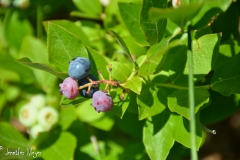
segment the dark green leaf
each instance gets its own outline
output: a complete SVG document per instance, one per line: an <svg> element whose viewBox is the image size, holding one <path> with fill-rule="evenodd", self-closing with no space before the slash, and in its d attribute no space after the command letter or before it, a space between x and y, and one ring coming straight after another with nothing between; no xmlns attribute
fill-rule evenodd
<svg viewBox="0 0 240 160"><path fill-rule="evenodd" d="M164 9L156 8L154 7L150 8L149 13L149 17L150 15L151 20L155 20L159 19L168 18L170 19L179 26L179 27L184 28L186 24L188 21L193 19L198 13L202 7L202 4L190 4L188 5L183 5L178 8L170 8Z"/></svg>
<svg viewBox="0 0 240 160"><path fill-rule="evenodd" d="M51 68L50 67L43 64L38 63L34 63L29 59L25 57L17 60L16 61L16 62L32 67L38 69L49 72L50 73L62 79L66 79L64 78L68 77L68 74L59 72L56 71Z"/></svg>
<svg viewBox="0 0 240 160"><path fill-rule="evenodd" d="M167 95L166 91L162 88L158 88L153 86L146 85L148 84L143 84L141 94L137 96L138 109L139 113L139 120L141 120L160 113L166 108L167 104Z"/></svg>
<svg viewBox="0 0 240 160"><path fill-rule="evenodd" d="M183 116L188 119L190 119L189 103L188 96L188 90L175 90L170 96L169 94L168 101L168 105L169 109L173 112L175 112ZM195 110L194 108L195 113L195 115L203 104L208 102L209 100L209 94L207 89L201 88L199 88L194 90L195 102Z"/></svg>
<svg viewBox="0 0 240 160"><path fill-rule="evenodd" d="M177 51L172 58L172 61L169 71L170 78L172 83L174 83L179 77L180 76L183 74L186 64L187 58L187 47L185 46L179 46Z"/></svg>
<svg viewBox="0 0 240 160"><path fill-rule="evenodd" d="M89 99L87 98L85 98L81 96L79 96L75 99L74 100L70 100L66 98L63 96L61 100L60 105L65 108L72 107L70 106L75 106L87 100Z"/></svg>
<svg viewBox="0 0 240 160"><path fill-rule="evenodd" d="M203 27L206 27L207 25L213 23L210 21L215 21L213 20L217 19L217 15L223 12L225 12L232 2L232 0L202 0L204 1L200 1L204 4L202 8L199 13L198 13L196 17L194 17L192 21L193 27L195 29L199 29Z"/></svg>
<svg viewBox="0 0 240 160"><path fill-rule="evenodd" d="M162 8L166 8L167 4L167 0L143 0L140 15L140 24L143 31L145 35L147 42L151 45L155 44L160 42L164 35L166 29L167 21L166 19L162 19L151 21L148 14L149 10L151 7Z"/></svg>
<svg viewBox="0 0 240 160"><path fill-rule="evenodd" d="M240 92L240 72L239 67L240 69L240 62L239 64L240 58L240 54L237 54L229 59L229 60L220 65L215 71L211 82L212 88L214 90L222 94L222 95L229 96L232 94L239 94Z"/></svg>
<svg viewBox="0 0 240 160"><path fill-rule="evenodd" d="M234 94L228 97L224 96L219 93L214 91L210 91L210 102L202 107L203 109L200 110L200 119L203 124L211 124L216 123L225 119L231 115L235 112L240 108L240 95L238 94Z"/></svg>
<svg viewBox="0 0 240 160"><path fill-rule="evenodd" d="M48 22L48 37L47 42L48 46L49 61L54 67L54 68L59 70L63 72L67 72L68 70L68 65L71 60L76 57L79 56L88 58L88 54L86 49L82 43L81 40L76 37L76 36L69 32L64 28L58 25L51 22Z"/></svg>
<svg viewBox="0 0 240 160"><path fill-rule="evenodd" d="M140 26L140 20L139 13L140 15L141 4L140 2L136 3L132 2L128 3L123 2L119 2L118 5L120 13L124 23L126 26L131 35L135 40L137 43L143 46L149 45L147 41L146 40L145 36Z"/></svg>
<svg viewBox="0 0 240 160"><path fill-rule="evenodd" d="M101 20L101 19L100 15L95 15L81 12L77 11L73 11L69 14L74 17L84 18L92 20Z"/></svg>

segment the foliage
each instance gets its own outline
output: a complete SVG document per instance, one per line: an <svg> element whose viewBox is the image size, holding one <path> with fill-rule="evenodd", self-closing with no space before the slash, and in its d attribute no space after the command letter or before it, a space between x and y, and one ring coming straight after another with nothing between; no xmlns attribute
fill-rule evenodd
<svg viewBox="0 0 240 160"><path fill-rule="evenodd" d="M26 7L2 6L0 13L0 106L0 144L3 148L0 152L0 156L6 159L10 158L4 154L7 148L16 148L26 152L28 148L41 153L37 158L46 160L57 159L63 160L68 159L143 159L162 160L178 155L177 150L184 147L191 148L190 132L189 125L191 119L190 114L188 88L189 60L187 56L189 40L187 33L188 27L191 22L193 36L190 44L192 44L194 78L196 133L196 146L198 150L204 142L205 125L215 123L226 118L239 109L240 91L240 60L238 35L234 31L232 36L218 24L226 24L228 20L221 17L222 15L227 16L226 12L235 13L228 8L237 4L229 0L204 0L199 3L189 3L182 0L182 5L178 8L173 8L168 0L143 0L121 1L111 0L107 5L97 0L91 2L86 0L60 1L56 6L56 1L32 1ZM77 56L87 57L91 61L92 67L90 73L100 79L99 70L105 79L109 78L108 68L112 68L112 78L120 83L118 87L112 85L108 91L114 102L113 108L108 112L97 113L91 105L91 100L80 96L76 99L70 100L59 95L59 85L68 75L68 63ZM52 106L57 109L60 117L58 123L51 129L40 133L36 139L28 135L27 128L15 122L21 107L31 99L31 97L39 93L45 95L47 105ZM13 159L34 159L33 154L19 156L12 156ZM66 8L62 13L72 16L61 20L55 20L62 18L59 10ZM100 84L101 91L105 88L105 84ZM179 154L179 160L185 156ZM123 91L126 92L123 99Z"/></svg>

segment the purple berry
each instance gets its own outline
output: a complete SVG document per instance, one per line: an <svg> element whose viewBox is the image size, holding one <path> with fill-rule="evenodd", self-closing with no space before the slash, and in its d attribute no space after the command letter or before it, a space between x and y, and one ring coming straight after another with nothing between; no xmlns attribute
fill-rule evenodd
<svg viewBox="0 0 240 160"><path fill-rule="evenodd" d="M86 93L88 89L88 87L84 88L79 91L82 96L87 98L91 98L95 92L99 90L99 85L95 85L97 86L93 86L90 88L90 92L88 94ZM82 86L88 83L90 83L90 82L86 77L84 78L83 79L78 81L79 86ZM88 76L91 80L95 81L99 80L93 75L89 74Z"/></svg>
<svg viewBox="0 0 240 160"><path fill-rule="evenodd" d="M73 59L70 63L68 69L68 73L70 77L76 80L78 80L82 79L87 76L89 72L91 69L91 64L89 60L89 59L82 57L77 57Z"/></svg>
<svg viewBox="0 0 240 160"><path fill-rule="evenodd" d="M64 95L66 98L71 99L75 99L78 95L79 91L78 89L78 85L77 81L73 79L70 77L66 78L63 82L64 83L59 84L60 88L60 93Z"/></svg>
<svg viewBox="0 0 240 160"><path fill-rule="evenodd" d="M103 112L109 111L112 107L113 103L112 98L107 94L101 91L97 91L93 94L92 101L92 105L95 109L98 112L102 111Z"/></svg>

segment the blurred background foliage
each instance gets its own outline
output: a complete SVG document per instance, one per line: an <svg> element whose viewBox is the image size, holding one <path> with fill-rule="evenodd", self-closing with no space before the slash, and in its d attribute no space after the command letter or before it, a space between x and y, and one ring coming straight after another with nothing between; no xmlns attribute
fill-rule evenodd
<svg viewBox="0 0 240 160"><path fill-rule="evenodd" d="M0 137L0 146L25 147L30 147L38 146L37 151L42 151L41 159L70 159L74 155L72 159L110 159L130 160L135 159L149 159L144 148L142 140L142 129L145 121L138 121L138 116L130 106L122 119L110 113L98 113L85 107L84 103L91 103L87 101L76 107L63 108L60 104L61 98L58 85L61 81L55 76L49 73L43 71L30 68L13 61L23 57L27 57L32 61L48 64L47 45L46 46L47 21L52 20L57 24L66 28L71 32L80 37L85 46L89 46L104 55L108 57L108 61L116 60L120 62L125 62L129 60L115 40L115 37L110 34L109 30L113 30L119 34L124 40L129 48L135 59L146 53L147 48L139 46L131 36L125 26L121 18L117 4L117 0L75 0L71 1L63 0L13 0L0 0L1 4L0 13L0 133L6 132L17 138L10 144L2 140L7 137ZM230 111L212 107L212 112L202 107L200 119L202 123L213 129L217 130L217 135L211 135L207 134L205 143L200 150L199 154L202 159L207 160L218 160L223 159L234 160L240 158L239 152L240 146L240 122L239 99L239 95L233 95L229 97L223 96L215 106L227 105L232 107ZM59 113L59 121L55 127L48 131L41 133L37 139L32 138L29 134L29 128L24 127L18 120L19 111L22 106L30 101L32 97L39 94L44 95L45 101L45 105L54 107ZM228 50L230 46L236 53L240 51L239 43L240 33L240 0L233 3L227 11L219 16L212 24L211 26L195 34L196 38L207 33L215 33L222 32L221 46L220 51ZM169 154L168 160L185 159L189 159L189 149L177 143L176 142ZM167 26L166 37L172 34L176 26L170 21ZM218 97L219 93L211 91L211 98ZM59 157L55 150L60 152L65 156ZM15 158L30 159L33 157L16 157ZM198 82L204 84L208 84L207 77L205 82ZM23 146L17 146L20 142ZM54 147L49 147L52 143Z"/></svg>

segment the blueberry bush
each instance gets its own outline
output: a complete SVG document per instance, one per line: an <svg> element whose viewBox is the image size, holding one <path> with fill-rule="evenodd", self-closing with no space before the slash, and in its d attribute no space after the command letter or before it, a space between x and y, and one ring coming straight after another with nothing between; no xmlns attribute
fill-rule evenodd
<svg viewBox="0 0 240 160"><path fill-rule="evenodd" d="M0 131L0 159L38 159L51 160L56 159L63 160L78 159L89 160L93 159L102 160L112 159L127 160L160 160L191 159L195 160L204 156L197 152L203 148L207 138L211 134L216 134L216 130L210 130L208 125L217 123L229 117L238 111L240 107L240 66L239 27L240 5L239 1L225 0L204 0L200 1L192 0L133 0L129 1L111 0L75 0L71 1L61 0L0 0Z"/></svg>

